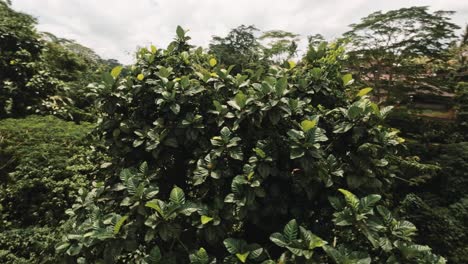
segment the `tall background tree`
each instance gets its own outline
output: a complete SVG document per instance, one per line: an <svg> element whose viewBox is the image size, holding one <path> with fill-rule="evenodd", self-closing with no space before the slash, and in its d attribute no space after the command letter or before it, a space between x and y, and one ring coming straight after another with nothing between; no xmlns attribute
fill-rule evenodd
<svg viewBox="0 0 468 264"><path fill-rule="evenodd" d="M53 87L47 86L40 83L43 79L36 75L40 74L36 67L36 61L38 61L42 47L38 34L35 28L36 21L32 16L12 10L8 2L0 1L0 117L5 117L9 112L13 115L24 115L27 111L27 106L35 104L47 96L47 95ZM38 85L31 85L30 80L35 75L37 76L36 80Z"/></svg>
<svg viewBox="0 0 468 264"><path fill-rule="evenodd" d="M274 64L281 64L292 58L297 55L298 49L297 43L299 40L299 35L289 32L281 30L272 30L263 33L259 38L260 41L266 42L263 47L264 59Z"/></svg>
<svg viewBox="0 0 468 264"><path fill-rule="evenodd" d="M210 53L214 54L219 63L228 66L234 65L233 73L241 72L244 69L258 61L262 56L261 46L257 39L256 35L259 30L253 25L248 26L242 25L231 30L226 37L214 36L209 46Z"/></svg>
<svg viewBox="0 0 468 264"><path fill-rule="evenodd" d="M19 117L34 113L39 114L52 114L67 119L79 120L84 119L89 120L93 118L90 112L96 93L92 88L88 88L88 84L100 78L102 72L107 72L119 62L101 59L94 51L71 40L59 38L50 33L38 32L35 28L37 21L29 15L13 10L8 2L0 1L0 117Z"/></svg>
<svg viewBox="0 0 468 264"><path fill-rule="evenodd" d="M377 97L393 95L403 93L424 85L432 74L424 67L427 62L443 58L451 42L455 37L454 30L460 28L451 22L449 16L454 13L450 11L442 11L430 12L428 7L417 7L403 8L386 12L376 12L362 18L360 22L351 25L351 30L343 35L350 40L349 50L350 62L349 66L359 81L375 88Z"/></svg>

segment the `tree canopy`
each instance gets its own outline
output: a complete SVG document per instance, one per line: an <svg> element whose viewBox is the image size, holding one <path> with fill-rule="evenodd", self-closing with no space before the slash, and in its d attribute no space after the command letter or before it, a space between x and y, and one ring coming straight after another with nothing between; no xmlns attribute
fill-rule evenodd
<svg viewBox="0 0 468 264"><path fill-rule="evenodd" d="M427 62L444 57L449 46L455 37L454 30L460 28L449 20L453 11L442 11L430 12L427 6L404 8L383 12L379 11L362 18L360 22L351 25L351 30L343 35L350 40L349 51L350 61L354 62L349 65L363 83L375 87L378 97L385 87L387 93L393 92L398 89L410 89L406 84L410 83L414 86L417 82L423 80L428 71L423 65Z"/></svg>

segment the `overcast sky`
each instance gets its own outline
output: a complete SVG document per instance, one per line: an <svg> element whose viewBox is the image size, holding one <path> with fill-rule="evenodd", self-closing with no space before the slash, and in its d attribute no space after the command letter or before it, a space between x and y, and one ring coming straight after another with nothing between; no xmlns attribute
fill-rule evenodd
<svg viewBox="0 0 468 264"><path fill-rule="evenodd" d="M213 35L224 36L229 30L242 24L253 25L262 30L280 29L300 34L304 36L319 33L331 40L348 30L348 25L375 11L396 9L404 7L428 5L433 10L452 10L457 12L452 21L463 27L468 21L468 1L464 0L272 0L237 0L233 1L217 0L58 0L13 0L13 7L36 17L39 21L38 30L50 32L58 36L73 39L82 44L91 48L104 58L114 58L125 64L131 63L137 46L143 46L154 44L159 47L163 47L171 41L175 34L177 24L190 30L189 34L192 38L192 44L206 47Z"/></svg>

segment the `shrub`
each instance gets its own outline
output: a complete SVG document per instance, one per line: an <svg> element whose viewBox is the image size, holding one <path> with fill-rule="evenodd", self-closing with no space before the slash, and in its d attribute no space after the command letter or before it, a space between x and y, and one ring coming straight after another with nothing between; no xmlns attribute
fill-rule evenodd
<svg viewBox="0 0 468 264"><path fill-rule="evenodd" d="M70 207L79 188L87 186L94 175L98 166L94 162L102 160L103 156L94 149L86 146L90 141L86 139L93 126L89 124L78 125L49 116L47 117L31 116L23 119L5 119L0 121L0 182L1 186L0 197L2 212L1 216L2 226L0 230L7 228L34 225L43 225L54 226L64 219L64 210Z"/></svg>
<svg viewBox="0 0 468 264"><path fill-rule="evenodd" d="M119 77L120 67L115 68L100 85L102 90L100 131L121 173L94 182L93 187L85 189L69 211L72 228L56 248L69 262L92 263L310 263L444 263L444 258L433 255L428 247L415 244L412 240L417 228L409 222L394 218L387 207L392 205L384 194L391 187L395 178L404 176L399 167L403 162L411 163L399 155L399 146L403 140L394 129L383 126L383 120L390 110L372 103L367 95L372 89L366 88L354 94L345 89L352 83L352 76L341 73L342 48L335 44L322 44L316 49L311 49L300 63L289 62L289 67L272 67L268 69L246 70L241 74L231 75L230 70L219 67L216 60L199 49L191 49L184 30L178 26L176 39L164 50L155 47L138 51L138 60L127 77Z"/></svg>
<svg viewBox="0 0 468 264"><path fill-rule="evenodd" d="M24 264L33 263L48 263L52 264L57 262L55 255L54 245L60 240L60 232L56 227L52 228L48 227L33 227L35 226L18 229L11 229L1 232L0 233L0 262L3 263Z"/></svg>
<svg viewBox="0 0 468 264"><path fill-rule="evenodd" d="M468 261L467 254L468 250L467 246L468 242L468 201L466 193L467 179L466 174L466 170L468 163L468 142L459 142L461 143L443 144L434 144L427 146L420 144L413 144L409 145L412 152L417 154L426 161L440 165L440 170L429 181L407 190L403 188L399 188L401 194L410 193L402 202L402 209L405 213L408 219L417 224L421 231L418 235L418 239L430 245L437 253L442 254L447 257L450 263L464 263Z"/></svg>

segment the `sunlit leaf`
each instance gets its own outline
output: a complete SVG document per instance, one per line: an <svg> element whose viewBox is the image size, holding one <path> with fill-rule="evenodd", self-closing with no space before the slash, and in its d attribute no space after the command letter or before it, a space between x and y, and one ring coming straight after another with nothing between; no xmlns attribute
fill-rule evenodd
<svg viewBox="0 0 468 264"><path fill-rule="evenodd" d="M217 62L218 61L214 58L211 58L209 61L210 66L212 67L216 66Z"/></svg>
<svg viewBox="0 0 468 264"><path fill-rule="evenodd" d="M213 219L213 218L208 216L202 215L201 218L201 223L204 225L212 221Z"/></svg>
<svg viewBox="0 0 468 264"><path fill-rule="evenodd" d="M317 120L303 120L301 123L302 130L305 132L307 132L311 129L315 127L317 123Z"/></svg>
<svg viewBox="0 0 468 264"><path fill-rule="evenodd" d="M248 255L249 257L250 252L245 252L247 253L237 253L235 254L238 259L243 263L245 263L247 259Z"/></svg>
<svg viewBox="0 0 468 264"><path fill-rule="evenodd" d="M115 79L119 76L122 70L122 66L117 66L113 68L111 72L111 76Z"/></svg>
<svg viewBox="0 0 468 264"><path fill-rule="evenodd" d="M354 81L354 80L351 74L346 74L342 76L343 85L346 86L347 86L353 83Z"/></svg>
<svg viewBox="0 0 468 264"><path fill-rule="evenodd" d="M359 91L356 96L359 97L365 96L366 95L373 90L372 88L368 87L366 88L364 88Z"/></svg>

